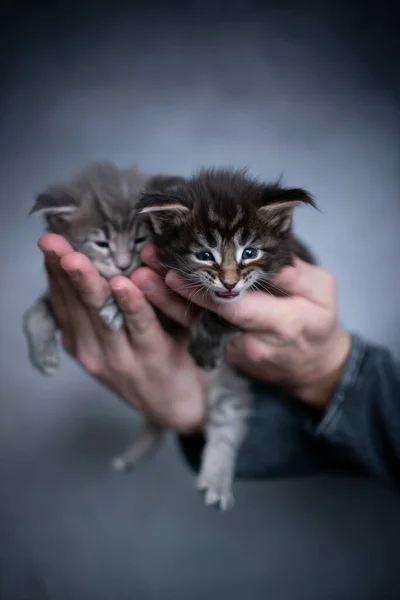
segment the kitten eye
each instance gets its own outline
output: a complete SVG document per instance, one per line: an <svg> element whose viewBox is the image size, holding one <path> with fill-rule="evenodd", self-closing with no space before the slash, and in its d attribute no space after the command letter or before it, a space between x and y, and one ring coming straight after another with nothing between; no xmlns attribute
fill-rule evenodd
<svg viewBox="0 0 400 600"><path fill-rule="evenodd" d="M109 248L109 242L107 241L96 241L94 242L98 247L103 248Z"/></svg>
<svg viewBox="0 0 400 600"><path fill-rule="evenodd" d="M258 254L259 254L259 250L254 248L245 248L243 251L242 256L242 260L254 259L257 258Z"/></svg>
<svg viewBox="0 0 400 600"><path fill-rule="evenodd" d="M195 256L198 260L202 261L215 262L215 261L214 257L212 253L208 251L203 251L196 253Z"/></svg>
<svg viewBox="0 0 400 600"><path fill-rule="evenodd" d="M135 239L135 244L139 244L144 242L145 240L146 242L146 238L144 237L139 238Z"/></svg>

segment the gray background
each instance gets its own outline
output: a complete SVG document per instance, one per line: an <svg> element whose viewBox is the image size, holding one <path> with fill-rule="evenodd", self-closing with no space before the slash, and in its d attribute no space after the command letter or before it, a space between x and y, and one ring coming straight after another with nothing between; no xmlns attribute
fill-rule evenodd
<svg viewBox="0 0 400 600"><path fill-rule="evenodd" d="M35 245L43 227L39 220L26 218L35 194L49 183L69 176L88 160L111 159L124 166L136 162L145 170L188 174L200 165L247 165L255 175L273 179L283 171L286 183L308 187L317 196L322 212L298 211L296 227L338 279L342 322L347 326L398 353L400 344L399 315L400 287L399 190L400 134L398 60L392 16L385 16L385 6L306 3L296 9L270 4L263 10L250 2L245 10L233 2L226 9L198 4L190 12L182 3L163 12L151 3L128 10L117 1L108 9L92 4L80 9L58 5L50 14L36 5L3 15L0 162L1 200L1 315L0 520L8 576L23 579L21 564L32 559L42 574L50 600L217 599L224 593L231 599L353 599L400 598L400 514L398 497L370 482L344 477L237 483L237 508L227 516L205 510L193 490L193 477L184 464L171 434L156 458L128 477L118 477L108 469L110 458L127 444L140 423L139 418L64 356L61 371L52 379L43 378L30 368L21 331L21 314L45 286L41 255Z"/></svg>

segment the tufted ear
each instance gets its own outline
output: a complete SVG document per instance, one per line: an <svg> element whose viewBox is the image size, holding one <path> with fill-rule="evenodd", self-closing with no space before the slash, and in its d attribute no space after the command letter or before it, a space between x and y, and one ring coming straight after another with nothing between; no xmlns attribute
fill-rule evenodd
<svg viewBox="0 0 400 600"><path fill-rule="evenodd" d="M301 188L282 188L279 186L266 186L264 192L264 199L265 204L258 209L258 214L263 220L267 221L269 225L283 233L290 229L292 221L292 214L295 207L300 206L310 206L317 208L316 202L311 194L307 191Z"/></svg>
<svg viewBox="0 0 400 600"><path fill-rule="evenodd" d="M156 192L168 193L175 192L181 186L186 183L186 179L181 176L172 176L159 174L159 175L152 176L146 185L146 190L153 193Z"/></svg>
<svg viewBox="0 0 400 600"><path fill-rule="evenodd" d="M140 198L138 205L138 214L141 215L148 216L155 234L161 235L164 230L171 222L175 221L181 217L189 214L190 209L177 198L163 194L150 194L143 193Z"/></svg>
<svg viewBox="0 0 400 600"><path fill-rule="evenodd" d="M60 218L67 219L77 210L78 206L77 202L66 189L60 186L53 186L37 196L35 203L29 214L43 214L48 217L55 216Z"/></svg>

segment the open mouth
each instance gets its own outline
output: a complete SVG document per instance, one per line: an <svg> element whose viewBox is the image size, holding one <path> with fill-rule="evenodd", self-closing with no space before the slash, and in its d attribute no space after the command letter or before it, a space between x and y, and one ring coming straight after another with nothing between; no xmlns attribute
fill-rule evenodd
<svg viewBox="0 0 400 600"><path fill-rule="evenodd" d="M216 296L225 299L230 299L238 297L240 294L240 292L238 291L227 291L225 292L217 291L215 292L214 292Z"/></svg>

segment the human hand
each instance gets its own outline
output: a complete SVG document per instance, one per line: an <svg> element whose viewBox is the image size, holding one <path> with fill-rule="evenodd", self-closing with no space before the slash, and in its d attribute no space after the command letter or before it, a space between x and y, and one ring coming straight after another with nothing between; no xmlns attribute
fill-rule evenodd
<svg viewBox="0 0 400 600"><path fill-rule="evenodd" d="M279 385L308 404L322 408L329 403L350 349L350 336L338 323L336 289L335 280L329 273L320 268L296 259L295 266L285 268L274 280L274 284L291 296L275 297L264 292L249 292L240 302L229 304L216 304L207 299L206 295L196 294L184 287L182 278L176 273L170 271L166 277L166 284L186 298L193 297L194 302L218 313L222 317L243 329L244 333L237 336L228 344L227 358L232 365L238 367L256 380Z"/></svg>
<svg viewBox="0 0 400 600"><path fill-rule="evenodd" d="M136 408L161 425L183 433L195 430L201 426L204 416L204 390L206 383L206 376L194 363L186 349L186 339L175 340L163 330L143 292L146 288L149 296L162 308L164 313L183 325L188 325L190 317L186 301L171 292L165 285L162 274L146 268L138 269L129 279L121 276L113 279L109 282L102 278L91 262L85 255L75 252L63 237L53 234L47 234L40 239L39 246L44 254L49 280L50 297L53 309L63 335L64 349L79 362L83 368ZM110 288L125 318L127 326L117 331L110 330L98 315L98 311L110 293Z"/></svg>

